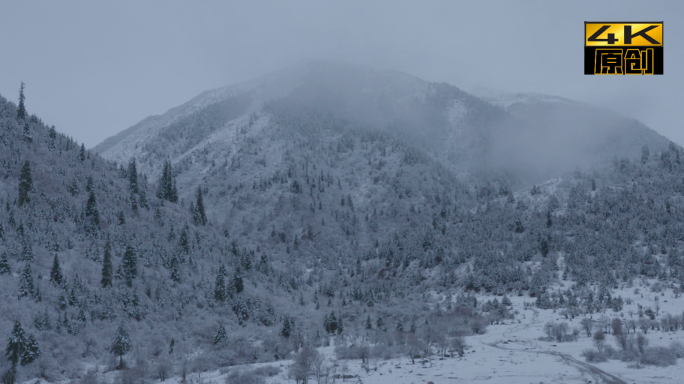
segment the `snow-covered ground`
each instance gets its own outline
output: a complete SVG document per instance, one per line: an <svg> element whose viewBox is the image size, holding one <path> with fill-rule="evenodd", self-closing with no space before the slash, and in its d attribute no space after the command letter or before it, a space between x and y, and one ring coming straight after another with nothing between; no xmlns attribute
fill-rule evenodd
<svg viewBox="0 0 684 384"><path fill-rule="evenodd" d="M644 366L640 369L630 368L630 363L614 360L601 363L589 363L581 356L582 350L594 348L591 338L587 337L579 324L583 316L567 319L554 310L544 310L524 305L534 302L528 297L511 297L513 311L517 311L516 318L497 325L490 325L485 334L467 337L468 347L464 356L442 358L435 356L428 360L416 360L414 365L408 357L370 361L367 371L359 360L336 360L333 346L318 349L329 365L337 365L334 372L339 376L334 382L331 378L328 383L336 382L392 384L429 383L505 383L509 384L552 383L652 383L662 384L683 382L684 362L680 358L675 365L666 367ZM670 289L660 292L654 292L640 285L637 292L634 288L627 288L614 292L614 296L632 300L632 304L624 304L623 311L616 313L611 310L591 315L595 321L604 316L610 319L617 317L625 320L638 319L638 304L655 309L657 296L660 314L681 315L684 310L684 296L677 297ZM274 362L232 367L201 373L189 373L187 379L190 384L226 383L227 376L234 371L248 372L259 368L271 366L279 368L280 372L265 381L270 384L295 382L287 376L291 359ZM580 328L581 334L577 341L558 343L539 339L545 335L543 328L548 321L567 322L571 328ZM664 332L656 330L648 330L649 346L668 346L673 341L684 341L684 332ZM116 383L118 372L112 370L102 376L103 382ZM180 384L181 378L177 376L166 379L165 384ZM618 349L612 334L607 336L608 344ZM493 296L479 296L478 300L491 300Z"/></svg>

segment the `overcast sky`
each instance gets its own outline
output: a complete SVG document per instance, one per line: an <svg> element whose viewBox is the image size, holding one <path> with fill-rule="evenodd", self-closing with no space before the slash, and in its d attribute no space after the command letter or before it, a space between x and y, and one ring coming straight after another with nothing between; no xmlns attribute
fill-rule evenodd
<svg viewBox="0 0 684 384"><path fill-rule="evenodd" d="M40 1L4 2L0 14L0 95L16 101L21 80L26 83L27 109L89 147L153 114L161 114L206 90L254 78L306 59L340 59L377 68L399 70L430 81L445 81L467 90L480 85L508 91L531 91L558 95L603 106L641 121L684 146L684 53L684 1L477 1L199 1ZM665 76L583 76L583 21L624 21L664 21Z"/></svg>

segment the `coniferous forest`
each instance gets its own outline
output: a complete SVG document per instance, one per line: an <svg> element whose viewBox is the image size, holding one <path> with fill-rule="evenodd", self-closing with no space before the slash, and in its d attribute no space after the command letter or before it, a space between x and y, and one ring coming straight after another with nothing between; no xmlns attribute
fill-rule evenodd
<svg viewBox="0 0 684 384"><path fill-rule="evenodd" d="M293 359L290 375L299 383L315 376L316 348L334 345L338 358L369 362L400 356L413 360L464 355L469 337L487 332L487 326L516 319L509 299L522 297L536 309L553 309L566 319L621 312L626 302L616 291L648 279L679 296L684 288L684 151L673 143L654 147L642 142L637 156L616 156L597 167L559 173L553 178L533 181L511 171L455 172L443 155L429 151L435 143L416 141L410 127L391 125L396 131L370 128L322 102L311 107L308 93L266 102L260 111L248 111L238 96L172 122L168 131L141 146L146 154L117 162L105 159L31 113L31 96L22 82L17 103L0 97L0 338L4 352L0 365L3 384L38 378L51 382L82 378L89 367L102 365L122 372L122 380L158 380L237 365ZM508 115L504 109L443 85L433 85L432 97L420 110L426 113L454 97L469 99L468 127L492 127ZM238 121L228 127L233 145L221 152L202 140L223 127L225 119ZM639 318L662 321L672 330L684 329L684 313L662 315L652 308ZM549 337L563 341L566 331L548 327ZM444 121L429 126L440 135ZM488 137L474 137L469 143L487 142Z"/></svg>

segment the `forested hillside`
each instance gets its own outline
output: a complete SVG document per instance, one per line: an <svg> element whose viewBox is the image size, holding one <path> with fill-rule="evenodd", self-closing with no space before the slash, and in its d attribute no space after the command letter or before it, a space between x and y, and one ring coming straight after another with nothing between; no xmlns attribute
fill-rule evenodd
<svg viewBox="0 0 684 384"><path fill-rule="evenodd" d="M9 383L39 376L50 381L79 377L87 366L135 367L135 376L158 379L216 367L288 358L305 346L323 346L334 336L339 346L373 342L377 356L426 355L435 350L463 351L463 336L484 332L486 325L512 316L504 302L479 302L472 293L533 296L540 308L564 308L573 316L621 306L621 299L610 296L613 289L642 277L656 278L680 291L684 286L683 230L684 154L675 144L662 151L644 148L640 160L619 159L594 170L570 174L515 192L503 177L466 178L437 161L409 136L395 136L322 111L276 99L266 104L263 112L250 114L235 122L226 141L210 141L183 160L159 159L160 175L152 179L137 170L135 158L120 165L103 159L26 112L23 91L19 106L0 97L0 341L7 342L8 359L0 359L0 372ZM235 156L201 157L201 153L221 154L210 146L235 141ZM560 281L571 282L566 292L547 289Z"/></svg>

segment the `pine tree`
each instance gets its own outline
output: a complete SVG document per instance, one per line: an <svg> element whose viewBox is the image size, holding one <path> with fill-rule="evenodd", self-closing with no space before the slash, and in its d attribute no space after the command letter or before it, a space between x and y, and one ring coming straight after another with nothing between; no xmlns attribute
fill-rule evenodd
<svg viewBox="0 0 684 384"><path fill-rule="evenodd" d="M111 253L111 244L109 238L107 238L104 248L104 253L102 271L101 285L103 289L112 286L113 271L113 267Z"/></svg>
<svg viewBox="0 0 684 384"><path fill-rule="evenodd" d="M23 135L25 140L29 142L29 143L33 141L33 138L30 132L30 127L28 122L27 120L24 124L23 129Z"/></svg>
<svg viewBox="0 0 684 384"><path fill-rule="evenodd" d="M280 334L281 336L285 338L289 338L291 334L292 330L291 328L292 324L291 324L289 316L285 316Z"/></svg>
<svg viewBox="0 0 684 384"><path fill-rule="evenodd" d="M129 163L128 169L129 189L130 190L132 194L137 194L139 193L139 189L137 176L138 176L137 172L136 161L134 157Z"/></svg>
<svg viewBox="0 0 684 384"><path fill-rule="evenodd" d="M0 275L5 274L7 274L11 272L10 266L6 252L3 252L0 256Z"/></svg>
<svg viewBox="0 0 684 384"><path fill-rule="evenodd" d="M14 368L20 361L20 359L26 347L27 341L25 334L20 322L17 320L15 320L12 332L8 341L5 351L5 355L12 364Z"/></svg>
<svg viewBox="0 0 684 384"><path fill-rule="evenodd" d="M342 334L343 330L344 330L344 326L342 316L340 313L337 323L337 335Z"/></svg>
<svg viewBox="0 0 684 384"><path fill-rule="evenodd" d="M63 283L63 276L60 265L59 260L56 253L55 253L53 261L53 263L50 275L50 280L53 284L57 286L61 286Z"/></svg>
<svg viewBox="0 0 684 384"><path fill-rule="evenodd" d="M132 190L130 193L130 194L129 198L131 206L131 210L137 215L138 211L138 203L136 195Z"/></svg>
<svg viewBox="0 0 684 384"><path fill-rule="evenodd" d="M215 336L214 341L214 345L216 345L223 341L227 339L227 336L225 328L223 325L219 325L219 327Z"/></svg>
<svg viewBox="0 0 684 384"><path fill-rule="evenodd" d="M190 250L190 244L189 239L188 228L189 227L185 226L182 231L179 238L179 246L182 251L186 254L189 254Z"/></svg>
<svg viewBox="0 0 684 384"><path fill-rule="evenodd" d="M99 230L100 226L100 221L99 212L97 208L96 198L94 193L91 189L89 196L86 207L85 215L86 217L86 231L92 234Z"/></svg>
<svg viewBox="0 0 684 384"><path fill-rule="evenodd" d="M118 328L116 334L112 343L109 350L109 352L120 358L119 368L123 368L123 356L127 354L131 349L131 341L128 332L125 327L123 321Z"/></svg>
<svg viewBox="0 0 684 384"><path fill-rule="evenodd" d="M173 177L173 171L172 166L170 160L167 159L164 163L162 174L160 178L157 193L157 197L162 200L167 200L171 202L177 202L177 193L175 181Z"/></svg>
<svg viewBox="0 0 684 384"><path fill-rule="evenodd" d="M324 318L324 327L327 333L334 334L338 331L338 320L334 314L332 311L329 315Z"/></svg>
<svg viewBox="0 0 684 384"><path fill-rule="evenodd" d="M22 271L20 276L19 293L19 297L29 296L33 297L35 293L35 288L32 273L31 266L29 262L27 262L25 267Z"/></svg>
<svg viewBox="0 0 684 384"><path fill-rule="evenodd" d="M162 200L168 200L170 188L171 181L168 177L169 170L168 167L168 160L166 160L163 167L162 174L158 182L158 187L156 197Z"/></svg>
<svg viewBox="0 0 684 384"><path fill-rule="evenodd" d="M649 149L647 145L644 145L642 148L641 164L643 165L644 164L648 161L650 154L650 153Z"/></svg>
<svg viewBox="0 0 684 384"><path fill-rule="evenodd" d="M174 282L179 283L181 282L181 277L178 259L176 256L173 256L170 262L171 278Z"/></svg>
<svg viewBox="0 0 684 384"><path fill-rule="evenodd" d="M83 142L80 148L79 159L82 162L84 162L86 158L85 153L85 147Z"/></svg>
<svg viewBox="0 0 684 384"><path fill-rule="evenodd" d="M376 320L376 328L379 330L384 330L384 321L382 317L378 317Z"/></svg>
<svg viewBox="0 0 684 384"><path fill-rule="evenodd" d="M548 242L544 239L542 239L540 243L540 252L544 258L545 257L546 257L549 252L549 247Z"/></svg>
<svg viewBox="0 0 684 384"><path fill-rule="evenodd" d="M176 183L175 177L173 180L171 194L169 200L170 201L174 203L176 203L178 200L178 195Z"/></svg>
<svg viewBox="0 0 684 384"><path fill-rule="evenodd" d="M20 364L23 366L27 365L31 363L41 356L41 351L38 342L33 334L29 334L29 335L26 341L25 347L21 356L21 360Z"/></svg>
<svg viewBox="0 0 684 384"><path fill-rule="evenodd" d="M214 293L214 299L219 302L225 301L226 297L225 277L227 273L224 266L221 265L218 272L216 279Z"/></svg>
<svg viewBox="0 0 684 384"><path fill-rule="evenodd" d="M147 201L145 189L140 189L139 192L139 204L141 207L149 210L150 208L148 201Z"/></svg>
<svg viewBox="0 0 684 384"><path fill-rule="evenodd" d="M30 202L29 192L31 191L32 187L32 179L30 165L28 161L25 161L21 171L18 195L18 201L19 207L26 203Z"/></svg>
<svg viewBox="0 0 684 384"><path fill-rule="evenodd" d="M207 219L203 202L202 190L198 187L197 197L197 201L193 211L193 218L196 225L207 225Z"/></svg>
<svg viewBox="0 0 684 384"><path fill-rule="evenodd" d="M22 250L21 257L23 261L32 262L34 258L31 241L28 236L24 234L23 230L20 231L21 236L21 240ZM20 224L20 228L24 229L23 228L23 224Z"/></svg>
<svg viewBox="0 0 684 384"><path fill-rule="evenodd" d="M26 118L25 98L24 91L25 86L24 82L21 82L19 98L19 103L17 111L17 120L22 120Z"/></svg>
<svg viewBox="0 0 684 384"><path fill-rule="evenodd" d="M133 248L129 245L128 245L124 254L122 262L122 271L126 281L126 284L130 287L132 287L133 281L137 276L138 271L137 268L137 257L135 252Z"/></svg>
<svg viewBox="0 0 684 384"><path fill-rule="evenodd" d="M372 322L370 316L368 316L366 322L365 329L367 330L371 330L373 329Z"/></svg>
<svg viewBox="0 0 684 384"><path fill-rule="evenodd" d="M233 276L232 285L234 289L237 294L241 293L244 289L244 284L243 279L239 270L236 270Z"/></svg>
<svg viewBox="0 0 684 384"><path fill-rule="evenodd" d="M48 148L50 149L54 149L55 147L56 131L54 125L49 129L49 137Z"/></svg>

